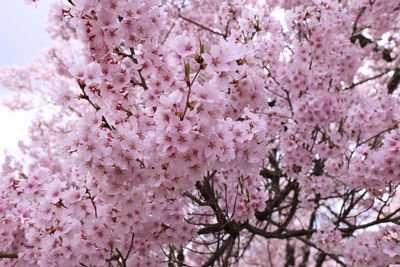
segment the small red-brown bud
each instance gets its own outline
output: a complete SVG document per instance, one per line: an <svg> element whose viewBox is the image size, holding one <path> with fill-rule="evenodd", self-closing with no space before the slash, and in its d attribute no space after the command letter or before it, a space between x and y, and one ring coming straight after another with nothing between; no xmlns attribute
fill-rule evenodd
<svg viewBox="0 0 400 267"><path fill-rule="evenodd" d="M193 56L195 60L197 63L202 64L204 61L203 57L197 54L196 54Z"/></svg>

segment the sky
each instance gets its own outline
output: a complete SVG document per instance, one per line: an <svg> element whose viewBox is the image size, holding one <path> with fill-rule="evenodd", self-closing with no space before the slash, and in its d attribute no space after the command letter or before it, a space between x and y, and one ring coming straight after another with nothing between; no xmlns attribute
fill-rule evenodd
<svg viewBox="0 0 400 267"><path fill-rule="evenodd" d="M41 50L47 47L51 46L52 42L45 29L47 24L46 19L50 4L55 0L40 0L38 4L26 5L24 0L9 0L2 4L0 10L0 68L4 66L15 65L23 66L35 57L39 55ZM18 153L17 144L19 140L27 140L28 127L31 119L35 117L33 113L24 111L12 112L2 105L3 100L12 94L9 89L0 86L0 165L4 160L3 150L7 150L12 154Z"/></svg>

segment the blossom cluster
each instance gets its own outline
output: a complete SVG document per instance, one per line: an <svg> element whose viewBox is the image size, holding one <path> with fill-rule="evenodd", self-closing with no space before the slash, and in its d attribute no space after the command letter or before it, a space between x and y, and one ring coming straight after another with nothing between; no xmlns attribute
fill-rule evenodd
<svg viewBox="0 0 400 267"><path fill-rule="evenodd" d="M25 159L9 155L3 165L0 180L0 264L12 266L185 266L239 265L244 266L269 263L273 266L309 266L312 262L356 266L385 266L399 261L397 226L400 211L395 202L400 182L399 137L400 106L397 87L400 82L400 34L393 29L400 26L399 1L342 1L302 0L285 1L223 0L158 1L154 0L70 0L55 3L51 9L49 33L59 43L24 68L10 67L0 69L0 81L19 95L7 103L12 108L34 109L43 105L51 106L45 115L39 113L30 130L30 142L19 144ZM284 18L276 18L275 12L284 11Z"/></svg>

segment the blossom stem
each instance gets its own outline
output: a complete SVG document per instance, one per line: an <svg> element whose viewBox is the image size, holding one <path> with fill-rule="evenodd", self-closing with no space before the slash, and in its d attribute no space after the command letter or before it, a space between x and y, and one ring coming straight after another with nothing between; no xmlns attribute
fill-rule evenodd
<svg viewBox="0 0 400 267"><path fill-rule="evenodd" d="M191 88L199 74L202 68L200 67L202 66L200 66L195 75L192 81L193 82L188 83L188 86L189 88L186 100L186 103L184 111L180 118L180 119L182 122L186 114L187 110L189 107L189 103L191 91Z"/></svg>

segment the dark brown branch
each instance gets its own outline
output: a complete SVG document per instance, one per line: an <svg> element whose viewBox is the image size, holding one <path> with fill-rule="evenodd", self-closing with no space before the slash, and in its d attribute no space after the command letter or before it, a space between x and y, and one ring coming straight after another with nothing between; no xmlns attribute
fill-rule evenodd
<svg viewBox="0 0 400 267"><path fill-rule="evenodd" d="M392 94L397 88L399 83L400 83L400 68L396 68L392 77L387 86L388 92L388 94Z"/></svg>
<svg viewBox="0 0 400 267"><path fill-rule="evenodd" d="M203 182L198 181L197 183L196 181L196 187L200 192L201 196L205 199L204 200L209 202L209 206L211 207L213 211L216 216L218 222L224 225L227 221L221 209L218 204L218 201L212 188L210 184L210 179L212 179L217 171L213 171L210 175L209 173L206 177L205 176Z"/></svg>
<svg viewBox="0 0 400 267"><path fill-rule="evenodd" d="M94 200L95 198L95 196L92 196L89 189L85 186L84 188L86 189L86 194L89 195L85 197L90 200L93 207L94 209L96 219L97 217L97 207Z"/></svg>
<svg viewBox="0 0 400 267"><path fill-rule="evenodd" d="M337 220L336 225L339 225L340 222L344 221L356 205L366 194L367 193L366 191L362 194L355 200L354 199L354 194L357 192L353 191L349 194L351 194L351 200L349 206L341 212L341 214Z"/></svg>
<svg viewBox="0 0 400 267"><path fill-rule="evenodd" d="M357 142L356 147L358 147L366 143L367 143L375 138L379 137L380 135L384 133L389 132L394 129L398 128L398 124L396 122L395 125L386 129L381 131L373 136L370 137L359 143L360 142Z"/></svg>
<svg viewBox="0 0 400 267"><path fill-rule="evenodd" d="M296 182L296 187L294 190L294 194L289 213L285 219L285 221L280 225L280 229L285 229L289 224L292 220L297 210L297 209L299 202L298 196L299 194L299 186Z"/></svg>
<svg viewBox="0 0 400 267"><path fill-rule="evenodd" d="M6 251L0 251L0 259L8 258L9 259L17 259L18 257L18 253L14 251L10 252Z"/></svg>
<svg viewBox="0 0 400 267"><path fill-rule="evenodd" d="M306 245L307 246L304 246L302 250L303 250L303 254L302 261L299 266L300 267L306 267L307 265L310 254L310 247Z"/></svg>
<svg viewBox="0 0 400 267"><path fill-rule="evenodd" d="M335 261L339 264L343 266L347 266L343 261L339 259L339 257L333 254L329 254L324 252L322 249L318 248L315 244L308 240L301 237L296 237L297 239L301 241L307 245L316 249L321 253L325 254L329 257Z"/></svg>
<svg viewBox="0 0 400 267"><path fill-rule="evenodd" d="M381 77L393 70L394 69L390 69L388 70L387 70L381 73L374 76L368 78L364 80L360 81L356 83L354 83L348 87L347 87L342 90L348 90L353 88L357 86L367 82Z"/></svg>
<svg viewBox="0 0 400 267"><path fill-rule="evenodd" d="M96 111L99 111L101 108L96 104L92 102L90 98L86 93L85 89L86 85L83 80L78 79L78 84L82 92L81 96L80 94L79 97L80 99L84 99L89 102L90 105L94 107ZM115 130L115 127L109 124L104 116L102 116L102 123L100 127L103 128L107 128L110 130Z"/></svg>
<svg viewBox="0 0 400 267"><path fill-rule="evenodd" d="M237 236L231 235L223 242L223 244L219 248L202 266L202 267L206 267L213 266L215 262L216 261L222 256L225 251L231 244L232 242L233 244Z"/></svg>
<svg viewBox="0 0 400 267"><path fill-rule="evenodd" d="M267 201L267 203L266 208L262 211L255 211L255 216L259 221L263 221L268 219L271 215L274 208L280 206L280 204L284 201L291 191L297 187L298 186L296 182L291 182L282 190L284 191L280 191L277 189L273 190L275 191L276 195L273 199Z"/></svg>
<svg viewBox="0 0 400 267"><path fill-rule="evenodd" d="M353 30L352 35L354 35L357 31L357 25L359 20L365 11L366 9L365 5L364 7L361 8L354 22L353 26Z"/></svg>
<svg viewBox="0 0 400 267"><path fill-rule="evenodd" d="M253 226L248 223L244 223L244 228L250 232L268 239L273 239L271 238L278 239L285 239L293 237L298 237L310 235L316 231L312 229L310 230L306 229L296 230L285 230L283 233L282 231L278 229L277 231L272 232L268 232Z"/></svg>
<svg viewBox="0 0 400 267"><path fill-rule="evenodd" d="M363 229L376 225L384 223L391 223L400 224L400 216L392 218L388 217L387 217L380 219L375 220L371 222L359 225L355 225L350 227L344 228L339 228L340 231L346 233L350 232L351 233L355 231L356 230ZM399 209L395 212L395 213L399 212Z"/></svg>
<svg viewBox="0 0 400 267"><path fill-rule="evenodd" d="M317 258L315 267L322 267L322 265L326 258L326 254L324 253L319 253Z"/></svg>
<svg viewBox="0 0 400 267"><path fill-rule="evenodd" d="M289 239L286 244L286 260L285 267L290 267L295 266L295 246L291 245L289 241Z"/></svg>
<svg viewBox="0 0 400 267"><path fill-rule="evenodd" d="M80 99L84 99L90 103L90 105L92 105L95 109L97 111L101 110L100 109L100 107L96 104L94 104L86 93L85 89L86 85L83 81L78 79L78 83L80 88L82 92L82 93L79 97Z"/></svg>
<svg viewBox="0 0 400 267"><path fill-rule="evenodd" d="M374 42L360 33L358 34L356 34L358 31L357 25L359 20L365 11L366 9L365 5L364 7L361 8L360 11L357 16L353 25L353 28L352 33L350 39L351 42L354 43L358 40L360 44L361 47L363 48L369 44Z"/></svg>
<svg viewBox="0 0 400 267"><path fill-rule="evenodd" d="M129 48L130 54L122 52L120 48L116 47L115 47L113 51L118 55L124 57L124 58L127 57L131 59L134 64L139 64L138 60L134 57L135 53L134 48L131 47ZM148 90L149 88L146 83L145 79L142 74L143 68L141 69L139 69L138 72L141 82L139 82L133 79L131 79L131 83L134 85L138 85L142 87L143 87L144 90Z"/></svg>
<svg viewBox="0 0 400 267"><path fill-rule="evenodd" d="M202 206L207 206L211 203L205 202L204 202L200 200L188 192L184 192L182 195L187 197L197 204L197 205ZM200 215L203 216L203 214Z"/></svg>
<svg viewBox="0 0 400 267"><path fill-rule="evenodd" d="M223 261L222 267L228 267L229 265L229 258L231 257L233 248L235 243L234 240L232 241L228 244L228 249L227 247L225 257Z"/></svg>
<svg viewBox="0 0 400 267"><path fill-rule="evenodd" d="M141 80L141 82L142 83L138 84L144 88L144 90L148 90L148 87L144 78L142 75L142 69L138 70L138 73Z"/></svg>

